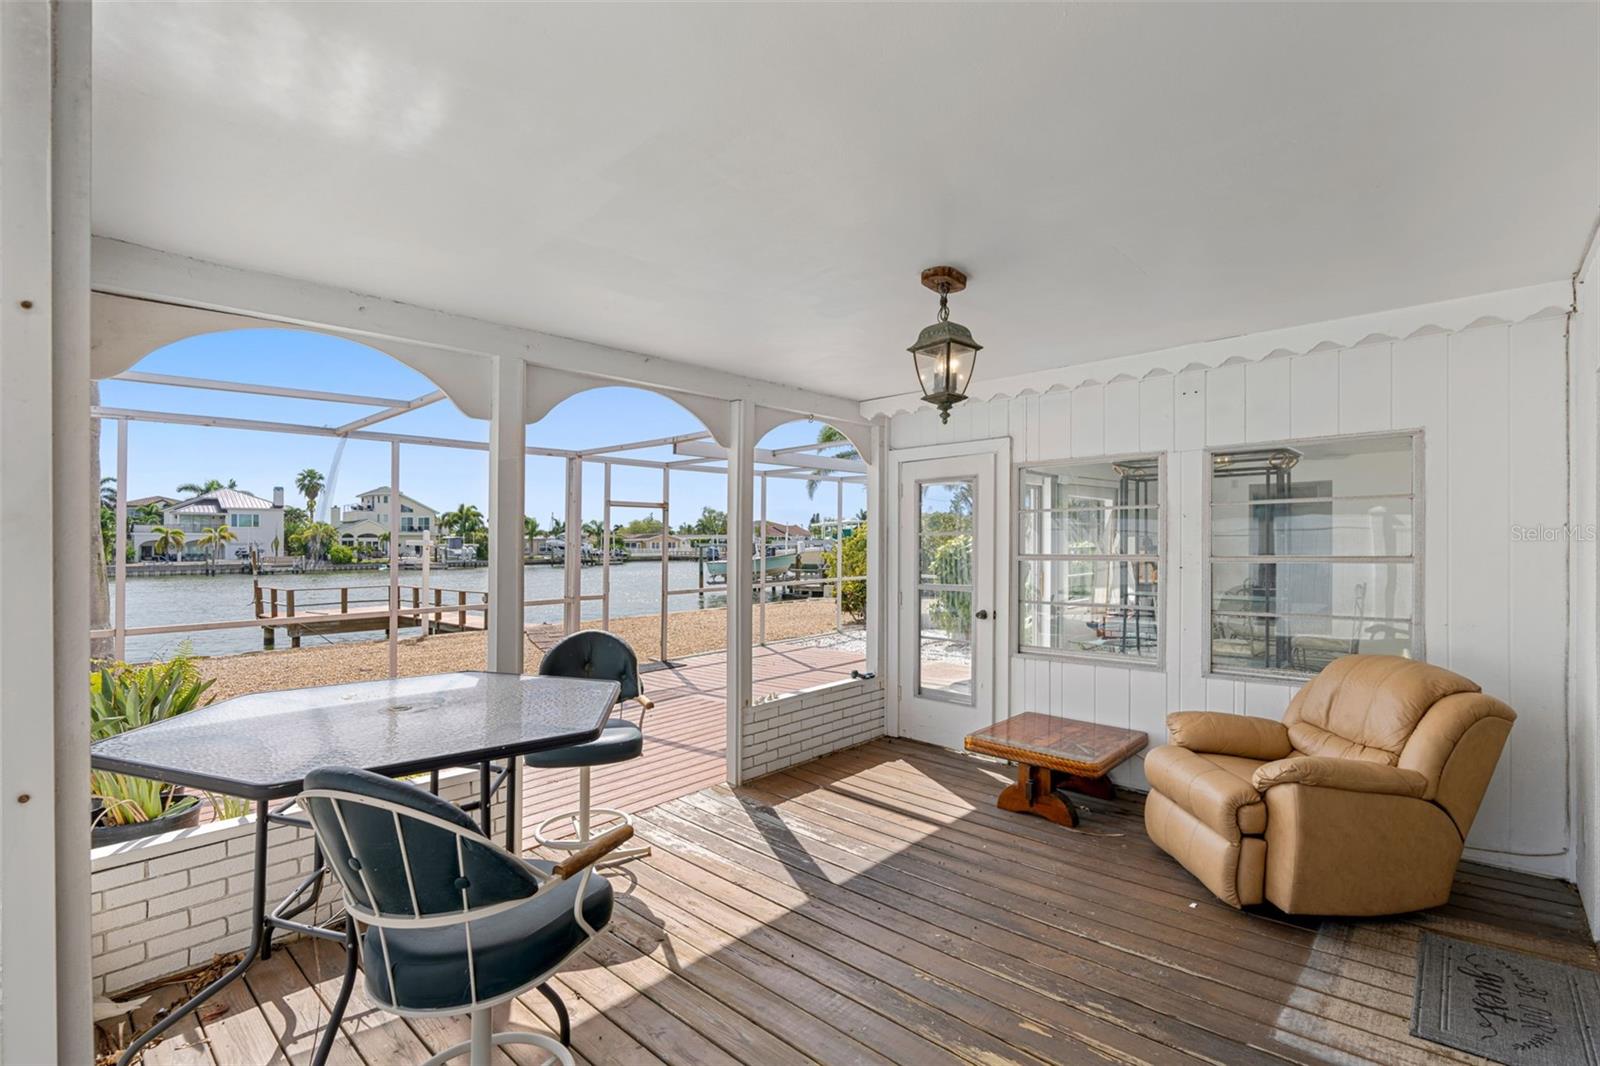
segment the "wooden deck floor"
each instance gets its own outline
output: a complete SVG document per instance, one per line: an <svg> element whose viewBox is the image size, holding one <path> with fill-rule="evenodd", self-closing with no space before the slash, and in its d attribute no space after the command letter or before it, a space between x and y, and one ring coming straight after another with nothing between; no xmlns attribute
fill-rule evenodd
<svg viewBox="0 0 1600 1066"><path fill-rule="evenodd" d="M652 669L643 675L644 689L657 706L646 716L647 740L643 758L622 764L593 769L590 794L593 804L636 812L726 781L726 656L717 653L690 657L680 665ZM780 644L752 650L752 688L754 697L794 691L848 678L851 670L864 667L863 655L846 647L806 647L793 644ZM523 823L531 841L531 828L550 814L576 808L578 771L524 773ZM629 719L637 721L637 707L627 709Z"/></svg>
<svg viewBox="0 0 1600 1066"><path fill-rule="evenodd" d="M1143 836L1138 797L1081 801L1086 815L1077 832L992 808L1004 768L909 742L880 741L732 790L717 786L665 802L639 818L655 852L612 877L620 901L611 927L555 981L573 1012L575 1053L589 1064L949 1064L1141 1062L1425 1064L1481 1061L1407 1035L1417 939L1425 928L1599 968L1570 885L1474 866L1464 867L1448 907L1398 920L1320 922L1232 910L1217 903ZM299 1062L307 1058L337 982L337 958L301 943L256 968L230 992L226 1012L155 1048L148 1061L207 1064ZM464 1021L401 1021L359 999L344 1022L336 1063L411 1063L465 1035ZM513 1024L549 1030L552 1018L541 997L531 993L510 1010Z"/></svg>

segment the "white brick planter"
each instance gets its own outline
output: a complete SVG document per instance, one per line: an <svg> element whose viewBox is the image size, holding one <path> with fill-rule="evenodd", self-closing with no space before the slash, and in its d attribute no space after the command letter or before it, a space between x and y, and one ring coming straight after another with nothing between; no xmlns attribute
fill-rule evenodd
<svg viewBox="0 0 1600 1066"><path fill-rule="evenodd" d="M248 945L254 845L254 817L247 816L96 849L91 854L91 940L93 991L98 998L208 961L217 954L243 950ZM276 824L270 827L267 878L269 910L312 869L311 830ZM441 773L440 794L455 803L476 798L477 769L454 769ZM325 921L338 910L339 888L331 882L325 886L313 920ZM496 828L504 826L504 790L493 807Z"/></svg>
<svg viewBox="0 0 1600 1066"><path fill-rule="evenodd" d="M880 678L837 681L752 705L743 711L741 758L742 778L748 780L883 736L885 731L885 699Z"/></svg>

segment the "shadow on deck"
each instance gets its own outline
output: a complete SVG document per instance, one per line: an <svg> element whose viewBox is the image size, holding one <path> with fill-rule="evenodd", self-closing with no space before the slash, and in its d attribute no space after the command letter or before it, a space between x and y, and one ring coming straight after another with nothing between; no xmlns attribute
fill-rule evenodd
<svg viewBox="0 0 1600 1066"><path fill-rule="evenodd" d="M1471 865L1462 867L1451 903L1435 911L1385 920L1329 921L1236 911L1217 902L1144 836L1140 796L1081 801L1084 823L1075 831L993 808L1005 767L918 744L885 739L768 777L736 791L717 785L662 802L638 817L655 853L610 874L619 903L610 928L554 981L571 1009L579 1063L929 1064L1065 1062L1423 1064L1483 1061L1409 1036L1417 938L1426 929L1600 969L1577 896L1568 884ZM252 970L226 1012L155 1048L148 1062L229 1063L303 1061L337 987L338 954L302 942ZM402 1020L373 1007L359 993L345 1022L335 1061L374 1064L416 1060L465 1036L464 1019ZM540 996L530 993L509 1008L512 1024L550 1031L554 1017Z"/></svg>

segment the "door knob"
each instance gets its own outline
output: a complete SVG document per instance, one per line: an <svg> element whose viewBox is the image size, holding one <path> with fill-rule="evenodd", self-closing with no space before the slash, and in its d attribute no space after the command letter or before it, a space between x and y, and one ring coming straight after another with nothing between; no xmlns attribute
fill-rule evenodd
<svg viewBox="0 0 1600 1066"><path fill-rule="evenodd" d="M975 617L979 620L987 620L989 617L989 612L985 609L981 609L976 612Z"/></svg>

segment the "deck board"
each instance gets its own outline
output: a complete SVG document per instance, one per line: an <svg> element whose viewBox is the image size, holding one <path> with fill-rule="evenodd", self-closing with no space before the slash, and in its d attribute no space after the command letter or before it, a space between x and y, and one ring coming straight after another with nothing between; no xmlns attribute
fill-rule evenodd
<svg viewBox="0 0 1600 1066"><path fill-rule="evenodd" d="M575 1054L589 1066L722 1063L1021 1064L1048 1062L1478 1064L1483 1059L1411 1038L1408 1031L1417 940L1426 928L1600 969L1572 886L1472 864L1463 866L1450 907L1384 921L1321 921L1222 906L1143 836L1140 796L1079 800L1083 822L1077 831L993 808L1005 766L904 741L881 740L732 789L716 783L638 809L638 826L655 850L613 876L619 904L611 927L555 980L573 1015ZM250 972L251 1000L205 1025L205 1047L217 1063L304 1060L333 988L337 947L301 943ZM465 1028L445 1019L429 1034L371 1007L359 994L344 1025L343 1062L413 1061ZM510 1023L549 1032L554 1014L535 992L513 1006Z"/></svg>

